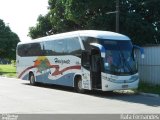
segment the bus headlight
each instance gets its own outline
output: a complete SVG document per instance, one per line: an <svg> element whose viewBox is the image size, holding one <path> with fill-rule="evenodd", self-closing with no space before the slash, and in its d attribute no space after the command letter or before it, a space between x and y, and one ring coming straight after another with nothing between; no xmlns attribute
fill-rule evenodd
<svg viewBox="0 0 160 120"><path fill-rule="evenodd" d="M106 80L111 81L115 81L117 80L113 78L109 78Z"/></svg>
<svg viewBox="0 0 160 120"><path fill-rule="evenodd" d="M133 81L135 81L139 79L139 76L137 75L133 75L135 76L131 76L130 80Z"/></svg>

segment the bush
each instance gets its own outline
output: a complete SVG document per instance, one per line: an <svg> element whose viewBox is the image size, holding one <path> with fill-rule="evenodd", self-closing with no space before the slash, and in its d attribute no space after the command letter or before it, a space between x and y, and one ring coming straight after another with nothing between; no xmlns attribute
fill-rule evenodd
<svg viewBox="0 0 160 120"><path fill-rule="evenodd" d="M160 96L160 85L153 85L148 83L140 82L138 89L138 91L142 92L151 93L159 94Z"/></svg>
<svg viewBox="0 0 160 120"><path fill-rule="evenodd" d="M11 60L11 64L14 66L16 66L16 60Z"/></svg>

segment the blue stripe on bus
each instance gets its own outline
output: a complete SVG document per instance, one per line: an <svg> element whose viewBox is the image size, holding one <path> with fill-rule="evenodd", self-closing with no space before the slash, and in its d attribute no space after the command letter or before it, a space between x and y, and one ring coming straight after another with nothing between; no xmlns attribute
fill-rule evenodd
<svg viewBox="0 0 160 120"><path fill-rule="evenodd" d="M36 81L39 82L51 84L63 85L68 86L73 86L73 79L74 73L70 73L62 76L61 78L55 79L53 80L48 78L49 72L48 73L40 75L36 77Z"/></svg>
<svg viewBox="0 0 160 120"><path fill-rule="evenodd" d="M64 75L61 77L57 79L55 79L53 80L48 78L49 72L48 73L42 74L38 76L36 76L36 81L39 82L43 83L52 84L62 85L69 86L73 87L74 84L72 83L74 82L73 79L75 73L71 73ZM28 80L29 76L29 74L25 75L22 79L24 80Z"/></svg>

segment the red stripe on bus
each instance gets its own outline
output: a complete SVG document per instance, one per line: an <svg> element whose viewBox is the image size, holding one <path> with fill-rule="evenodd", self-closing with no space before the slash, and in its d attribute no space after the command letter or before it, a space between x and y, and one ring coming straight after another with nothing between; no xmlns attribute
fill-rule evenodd
<svg viewBox="0 0 160 120"><path fill-rule="evenodd" d="M57 67L53 66L55 67L52 67L56 69L55 70L52 74L52 76L61 74L66 71L73 69L81 69L81 66L72 66L65 68L64 69L60 71L59 68L60 67L55 66Z"/></svg>
<svg viewBox="0 0 160 120"><path fill-rule="evenodd" d="M52 65L48 66L51 68L55 68L55 70L52 74L52 76L61 74L66 71L73 69L81 69L81 66L77 65L78 66L73 66L67 67L63 69L60 71L59 68L60 68L59 65ZM20 78L21 78L24 73L29 70L33 68L36 68L38 66L32 66L27 68L17 77Z"/></svg>
<svg viewBox="0 0 160 120"><path fill-rule="evenodd" d="M32 66L27 68L17 77L20 78L21 78L24 73L29 70L38 66Z"/></svg>

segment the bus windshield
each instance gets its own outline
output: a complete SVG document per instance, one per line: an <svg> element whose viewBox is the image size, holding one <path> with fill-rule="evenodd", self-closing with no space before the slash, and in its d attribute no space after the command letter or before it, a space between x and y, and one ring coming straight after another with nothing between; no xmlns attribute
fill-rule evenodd
<svg viewBox="0 0 160 120"><path fill-rule="evenodd" d="M133 57L133 53L132 49L133 47L131 41L127 40L122 41L118 40L116 41L110 40L106 40L108 41L102 41L104 42L103 44L106 50L105 54L104 65L105 72L116 75L123 75L134 74L138 72L136 62Z"/></svg>

